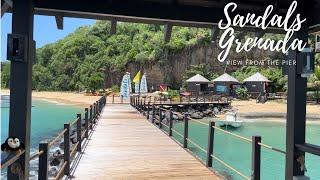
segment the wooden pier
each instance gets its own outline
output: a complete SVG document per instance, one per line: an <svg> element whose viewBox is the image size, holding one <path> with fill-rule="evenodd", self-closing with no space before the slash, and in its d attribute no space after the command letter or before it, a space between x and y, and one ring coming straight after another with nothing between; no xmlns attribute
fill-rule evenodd
<svg viewBox="0 0 320 180"><path fill-rule="evenodd" d="M124 105L115 104L109 105L104 108L97 126L87 146L73 175L73 179L221 179L207 168L170 138L149 122L130 105Z"/></svg>

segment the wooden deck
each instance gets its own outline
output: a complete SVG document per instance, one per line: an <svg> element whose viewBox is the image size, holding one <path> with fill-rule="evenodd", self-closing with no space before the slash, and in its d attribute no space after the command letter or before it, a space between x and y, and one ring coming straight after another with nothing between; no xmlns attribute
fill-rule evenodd
<svg viewBox="0 0 320 180"><path fill-rule="evenodd" d="M98 125L94 132L74 174L74 179L100 179L98 180L107 179L170 179L219 179L215 174L208 169L160 130L147 121L145 118L129 105L113 104L115 105L107 105L104 110Z"/></svg>

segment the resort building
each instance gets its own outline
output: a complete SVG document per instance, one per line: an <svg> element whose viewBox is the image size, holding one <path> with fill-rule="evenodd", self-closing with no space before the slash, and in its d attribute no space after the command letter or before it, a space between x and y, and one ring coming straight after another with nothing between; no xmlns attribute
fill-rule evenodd
<svg viewBox="0 0 320 180"><path fill-rule="evenodd" d="M249 93L250 93L252 97L256 97L260 95L259 94L263 93L267 93L267 91L268 83L272 82L269 80L264 76L258 72L253 75L243 80L243 85L247 88Z"/></svg>
<svg viewBox="0 0 320 180"><path fill-rule="evenodd" d="M196 75L192 77L187 80L186 79L187 85L187 91L194 93L192 94L197 94L197 95L206 93L213 90L213 86L212 82L199 74L196 74Z"/></svg>
<svg viewBox="0 0 320 180"><path fill-rule="evenodd" d="M218 77L211 82L214 82L214 93L217 94L232 96L235 96L235 91L236 89L241 87L241 85L238 80L226 73L224 73L224 74Z"/></svg>

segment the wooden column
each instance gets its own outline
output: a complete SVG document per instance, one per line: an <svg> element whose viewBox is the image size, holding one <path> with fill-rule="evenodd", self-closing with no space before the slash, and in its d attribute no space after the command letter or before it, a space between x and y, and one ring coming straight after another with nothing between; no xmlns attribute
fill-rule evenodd
<svg viewBox="0 0 320 180"><path fill-rule="evenodd" d="M70 160L70 124L68 123L66 124L64 124L64 129L67 129L65 133L64 134L64 161L67 162L64 170L64 175L65 175L69 176L70 174L70 163L71 165Z"/></svg>
<svg viewBox="0 0 320 180"><path fill-rule="evenodd" d="M81 134L81 114L77 114L77 125L76 123L77 127L77 140L78 144L77 149L78 152L81 152L81 142L82 144L81 136L82 132Z"/></svg>
<svg viewBox="0 0 320 180"><path fill-rule="evenodd" d="M159 124L159 127L161 130L162 126L162 109L160 108L162 108L160 105L159 110L159 122L158 120Z"/></svg>
<svg viewBox="0 0 320 180"><path fill-rule="evenodd" d="M155 109L155 105L153 103L152 108L152 123L154 123L155 119L155 114L156 110Z"/></svg>
<svg viewBox="0 0 320 180"><path fill-rule="evenodd" d="M38 175L38 179L45 180L49 179L48 178L48 172L49 162L48 164L49 150L48 143L47 142L43 143L40 143L39 146L39 152L42 151L44 152L39 156L39 164Z"/></svg>
<svg viewBox="0 0 320 180"><path fill-rule="evenodd" d="M261 147L258 143L262 142L261 141L261 137L259 136L252 136L252 174L251 179L254 180L260 180L260 174L261 162Z"/></svg>
<svg viewBox="0 0 320 180"><path fill-rule="evenodd" d="M89 118L90 124L90 129L93 129L93 113L92 115L93 109L91 104L90 106L90 110L89 114L90 114Z"/></svg>
<svg viewBox="0 0 320 180"><path fill-rule="evenodd" d="M207 153L206 164L207 167L212 167L212 157L211 155L213 154L214 140L214 130L215 122L211 121L212 122L209 122L208 139Z"/></svg>
<svg viewBox="0 0 320 180"><path fill-rule="evenodd" d="M31 115L31 104L32 82L32 64L34 63L35 43L33 40L33 31L34 9L34 0L14 0L12 10L12 34L16 34L24 36L26 41L24 51L25 49L24 55L22 59L23 62L11 61L10 86L10 102L9 125L9 136L15 136L25 143L25 152L20 158L17 162L21 164L24 175L24 179L29 180L30 135ZM17 180L20 178L11 172L11 166L9 166L7 173L7 179L12 180Z"/></svg>
<svg viewBox="0 0 320 180"><path fill-rule="evenodd" d="M172 108L170 109L170 113L169 126L169 136L172 136L172 132L173 122L173 115Z"/></svg>
<svg viewBox="0 0 320 180"><path fill-rule="evenodd" d="M287 110L286 149L286 172L285 179L293 179L293 175L294 176L304 175L304 172L300 170L300 165L297 160L298 156L303 156L306 154L304 152L297 149L295 145L298 144L305 144L306 114L306 102L307 82L307 78L303 77L299 74L298 69L299 64L303 63L303 58L297 54L302 52L290 51L288 59L292 60L296 60L298 66L288 66L288 87ZM300 31L295 34L292 38L298 38L304 42L308 42L308 29L305 24ZM299 1L298 7L302 8L302 1Z"/></svg>
<svg viewBox="0 0 320 180"><path fill-rule="evenodd" d="M85 128L86 134L85 132L85 136L88 140L89 134L89 129L88 114L88 108L85 108Z"/></svg>
<svg viewBox="0 0 320 180"><path fill-rule="evenodd" d="M187 148L188 140L187 142L188 136L188 119L187 114L184 114L184 131L183 146L185 148Z"/></svg>

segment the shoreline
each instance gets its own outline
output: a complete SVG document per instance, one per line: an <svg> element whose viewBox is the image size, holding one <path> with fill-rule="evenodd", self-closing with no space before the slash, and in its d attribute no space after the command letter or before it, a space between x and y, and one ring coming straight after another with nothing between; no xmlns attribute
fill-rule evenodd
<svg viewBox="0 0 320 180"><path fill-rule="evenodd" d="M287 104L283 101L268 101L264 104L258 104L253 100L242 101L238 100L234 100L231 104L232 108L235 109L238 115L238 118L245 122L275 122L286 123L286 108ZM32 91L32 98L34 99L47 101L53 103L60 105L71 105L83 108L89 106L100 98L102 96L86 96L85 94L73 92L46 91L45 91ZM313 105L307 104L307 124L320 124L320 105ZM1 89L1 95L10 95L10 91L7 89ZM224 119L224 115L218 115L218 117L212 119Z"/></svg>
<svg viewBox="0 0 320 180"><path fill-rule="evenodd" d="M102 96L86 96L85 94L72 92L68 92L50 91L32 91L32 99L41 100L47 101L52 103L64 105L71 105L79 107L87 107L89 106L99 99ZM7 89L1 89L1 95L10 95L10 91Z"/></svg>

